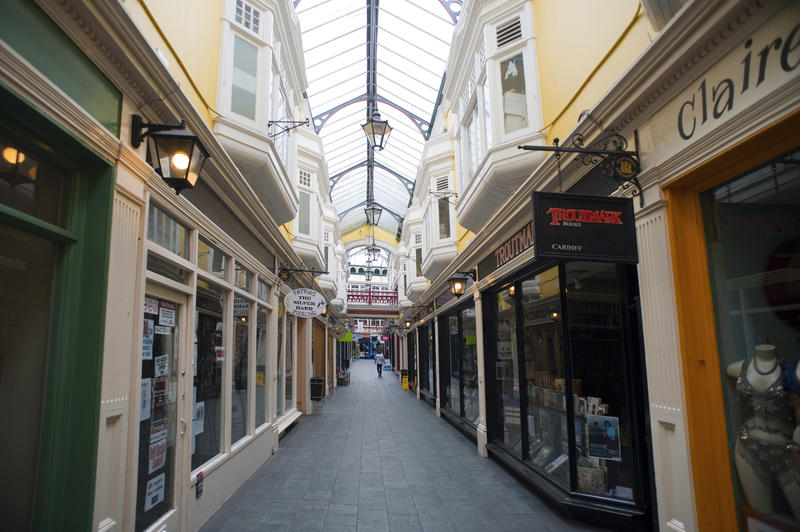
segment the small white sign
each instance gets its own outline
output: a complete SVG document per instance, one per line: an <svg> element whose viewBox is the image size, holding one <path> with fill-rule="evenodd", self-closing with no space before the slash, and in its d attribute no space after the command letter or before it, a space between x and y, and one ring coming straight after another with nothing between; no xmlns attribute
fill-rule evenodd
<svg viewBox="0 0 800 532"><path fill-rule="evenodd" d="M167 335L171 334L172 329L170 327L162 326L155 326L155 334L162 335Z"/></svg>
<svg viewBox="0 0 800 532"><path fill-rule="evenodd" d="M155 357L155 364L154 377L158 378L167 376L168 370L168 355L163 355Z"/></svg>
<svg viewBox="0 0 800 532"><path fill-rule="evenodd" d="M195 409L193 421L193 435L200 434L204 432L204 423L205 407L204 400L200 402L195 404Z"/></svg>
<svg viewBox="0 0 800 532"><path fill-rule="evenodd" d="M159 304L158 300L149 298L146 298L144 304L144 312L150 314L158 314Z"/></svg>
<svg viewBox="0 0 800 532"><path fill-rule="evenodd" d="M175 317L176 311L173 305L170 305L162 302L159 309L159 325L170 327L175 327Z"/></svg>
<svg viewBox="0 0 800 532"><path fill-rule="evenodd" d="M144 378L141 382L141 390L140 413L140 422L150 418L152 391L152 378Z"/></svg>
<svg viewBox="0 0 800 532"><path fill-rule="evenodd" d="M165 471L147 482L145 499L144 504L144 511L148 511L156 505L164 500L165 482Z"/></svg>
<svg viewBox="0 0 800 532"><path fill-rule="evenodd" d="M313 290L305 288L298 288L288 293L283 301L288 312L298 317L305 318L312 318L321 314L326 307L325 299L321 294Z"/></svg>

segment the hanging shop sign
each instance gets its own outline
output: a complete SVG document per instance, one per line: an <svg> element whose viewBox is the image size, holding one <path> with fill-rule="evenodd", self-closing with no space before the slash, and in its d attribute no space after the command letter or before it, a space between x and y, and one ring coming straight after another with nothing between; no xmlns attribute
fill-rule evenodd
<svg viewBox="0 0 800 532"><path fill-rule="evenodd" d="M312 318L321 314L326 307L325 299L321 294L313 290L305 288L298 288L289 292L285 297L284 304L288 312L298 317L305 318Z"/></svg>
<svg viewBox="0 0 800 532"><path fill-rule="evenodd" d="M532 192L533 216L533 239L537 258L551 258L561 260L591 260L608 262L637 263L638 259L632 199L581 195Z"/></svg>
<svg viewBox="0 0 800 532"><path fill-rule="evenodd" d="M479 278L483 278L492 272L501 267L534 245L532 223L527 223L511 237L478 264L478 268ZM449 299L455 296L450 295Z"/></svg>

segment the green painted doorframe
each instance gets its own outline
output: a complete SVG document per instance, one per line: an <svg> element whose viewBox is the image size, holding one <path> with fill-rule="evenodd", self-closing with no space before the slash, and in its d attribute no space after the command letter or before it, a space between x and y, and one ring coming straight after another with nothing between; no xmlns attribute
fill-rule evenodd
<svg viewBox="0 0 800 532"><path fill-rule="evenodd" d="M93 518L106 305L112 210L116 169L79 140L4 86L0 85L0 133L28 147L45 147L36 154L63 169L67 177L64 191L60 229L5 206L0 213L0 223L50 239L60 245L56 261L51 325L39 450L37 482L33 510L33 530L91 530Z"/></svg>

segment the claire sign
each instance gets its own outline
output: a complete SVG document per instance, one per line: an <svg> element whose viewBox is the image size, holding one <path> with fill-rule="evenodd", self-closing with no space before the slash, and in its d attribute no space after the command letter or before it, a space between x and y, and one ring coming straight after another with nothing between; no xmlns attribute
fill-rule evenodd
<svg viewBox="0 0 800 532"><path fill-rule="evenodd" d="M292 314L298 317L305 318L312 318L321 314L326 307L324 297L319 293L313 290L305 288L298 288L288 293L284 300L285 308Z"/></svg>

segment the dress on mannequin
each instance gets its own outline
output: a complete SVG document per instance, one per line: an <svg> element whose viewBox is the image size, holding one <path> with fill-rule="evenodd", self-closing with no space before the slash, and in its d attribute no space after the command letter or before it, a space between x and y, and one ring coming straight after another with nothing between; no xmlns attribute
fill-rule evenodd
<svg viewBox="0 0 800 532"><path fill-rule="evenodd" d="M792 468L796 422L789 391L784 387L784 378L774 346L766 344L756 345L754 354L751 358L733 363L726 368L728 375L736 378L736 389L744 421L740 428L735 447L735 461L738 476L748 504L761 513L768 514L774 513L772 483L774 479L783 491L796 519L800 519L800 481Z"/></svg>

